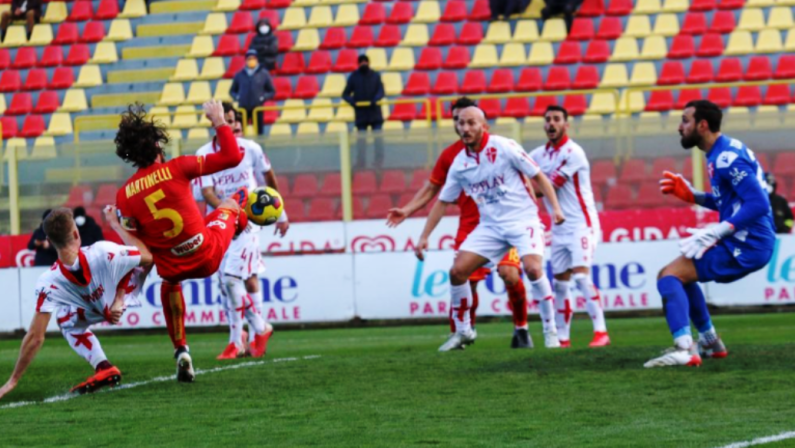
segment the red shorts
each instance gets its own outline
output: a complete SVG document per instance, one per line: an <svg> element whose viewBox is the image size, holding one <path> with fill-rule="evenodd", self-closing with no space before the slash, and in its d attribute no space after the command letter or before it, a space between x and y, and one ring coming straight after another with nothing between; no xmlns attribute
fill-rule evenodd
<svg viewBox="0 0 795 448"><path fill-rule="evenodd" d="M498 264L498 266L507 266L514 267L520 270L522 269L520 257L516 248L511 248L509 251ZM491 269L487 267L480 267L470 275L469 280L473 282L482 281L491 274ZM456 252L466 238L469 232L462 232L459 230L454 246Z"/></svg>
<svg viewBox="0 0 795 448"><path fill-rule="evenodd" d="M205 217L206 229L201 233L176 246L169 251L163 251L155 256L155 262L159 275L170 283L177 283L185 280L205 278L210 276L217 272L225 254L235 234L238 214L225 208L219 208ZM180 252L188 254L179 256Z"/></svg>

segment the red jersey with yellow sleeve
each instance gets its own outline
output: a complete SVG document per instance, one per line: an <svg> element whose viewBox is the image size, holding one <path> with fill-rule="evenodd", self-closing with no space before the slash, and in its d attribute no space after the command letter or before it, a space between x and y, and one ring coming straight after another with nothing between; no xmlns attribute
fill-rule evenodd
<svg viewBox="0 0 795 448"><path fill-rule="evenodd" d="M455 242L456 249L477 226L480 220L479 212L476 204L472 198L463 193L461 193L458 199L458 204L460 211L459 226ZM446 148L442 152L437 160L430 177L429 182L440 187L444 185L451 166L456 157L460 152L465 150L464 144L459 140Z"/></svg>

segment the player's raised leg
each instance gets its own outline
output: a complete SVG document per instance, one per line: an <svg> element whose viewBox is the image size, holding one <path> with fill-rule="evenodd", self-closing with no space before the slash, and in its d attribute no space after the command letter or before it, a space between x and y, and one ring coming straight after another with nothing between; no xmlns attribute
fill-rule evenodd
<svg viewBox="0 0 795 448"><path fill-rule="evenodd" d="M82 394L92 392L106 386L115 386L120 384L122 375L119 369L111 364L108 360L97 337L89 330L89 326L93 323L104 321L104 317L98 315L96 319L87 319L85 310L72 306L63 306L58 309L56 317L60 329L70 347L91 365L95 373L85 381L72 388L71 392Z"/></svg>
<svg viewBox="0 0 795 448"><path fill-rule="evenodd" d="M450 271L451 310L456 332L439 348L439 351L448 351L456 349L462 349L474 341L475 337L471 325L470 309L472 302L472 294L468 278L475 270L488 262L487 258L472 252L460 251L456 257L454 264Z"/></svg>

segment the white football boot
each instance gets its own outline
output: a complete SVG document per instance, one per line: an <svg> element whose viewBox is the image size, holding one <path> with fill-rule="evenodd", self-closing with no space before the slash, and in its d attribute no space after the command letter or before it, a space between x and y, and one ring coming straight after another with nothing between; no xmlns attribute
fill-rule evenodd
<svg viewBox="0 0 795 448"><path fill-rule="evenodd" d="M561 346L559 339L558 340L557 332L551 331L544 333L545 345L546 348L560 348Z"/></svg>
<svg viewBox="0 0 795 448"><path fill-rule="evenodd" d="M459 349L464 349L468 345L472 344L475 340L476 334L473 330L469 330L465 332L457 332L452 334L446 342L439 347L438 351L443 352Z"/></svg>
<svg viewBox="0 0 795 448"><path fill-rule="evenodd" d="M177 355L177 381L182 382L193 382L195 379L195 372L192 363L192 359L187 351L183 351Z"/></svg>
<svg viewBox="0 0 795 448"><path fill-rule="evenodd" d="M665 350L661 356L650 360L644 364L645 368L663 367L672 366L690 366L697 367L701 365L702 361L701 357L696 350L695 343L690 349L684 349L676 346Z"/></svg>

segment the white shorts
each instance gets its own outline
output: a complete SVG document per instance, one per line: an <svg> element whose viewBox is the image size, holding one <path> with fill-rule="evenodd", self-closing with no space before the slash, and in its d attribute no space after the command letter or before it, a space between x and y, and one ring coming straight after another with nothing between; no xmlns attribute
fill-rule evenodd
<svg viewBox="0 0 795 448"><path fill-rule="evenodd" d="M514 246L517 250L520 258L530 255L536 255L543 256L545 247L543 226L539 223L524 225L511 228L503 228L479 225L470 233L458 250L475 253L489 259L494 265L498 265L508 251Z"/></svg>
<svg viewBox="0 0 795 448"><path fill-rule="evenodd" d="M594 231L590 228L585 228L573 233L558 235L553 235L551 247L551 262L553 274L560 274L576 267L591 267L598 241Z"/></svg>
<svg viewBox="0 0 795 448"><path fill-rule="evenodd" d="M258 233L252 233L244 232L236 239L232 241L225 255L220 268L220 273L240 278L244 280L264 272L264 265L261 255L260 242Z"/></svg>

